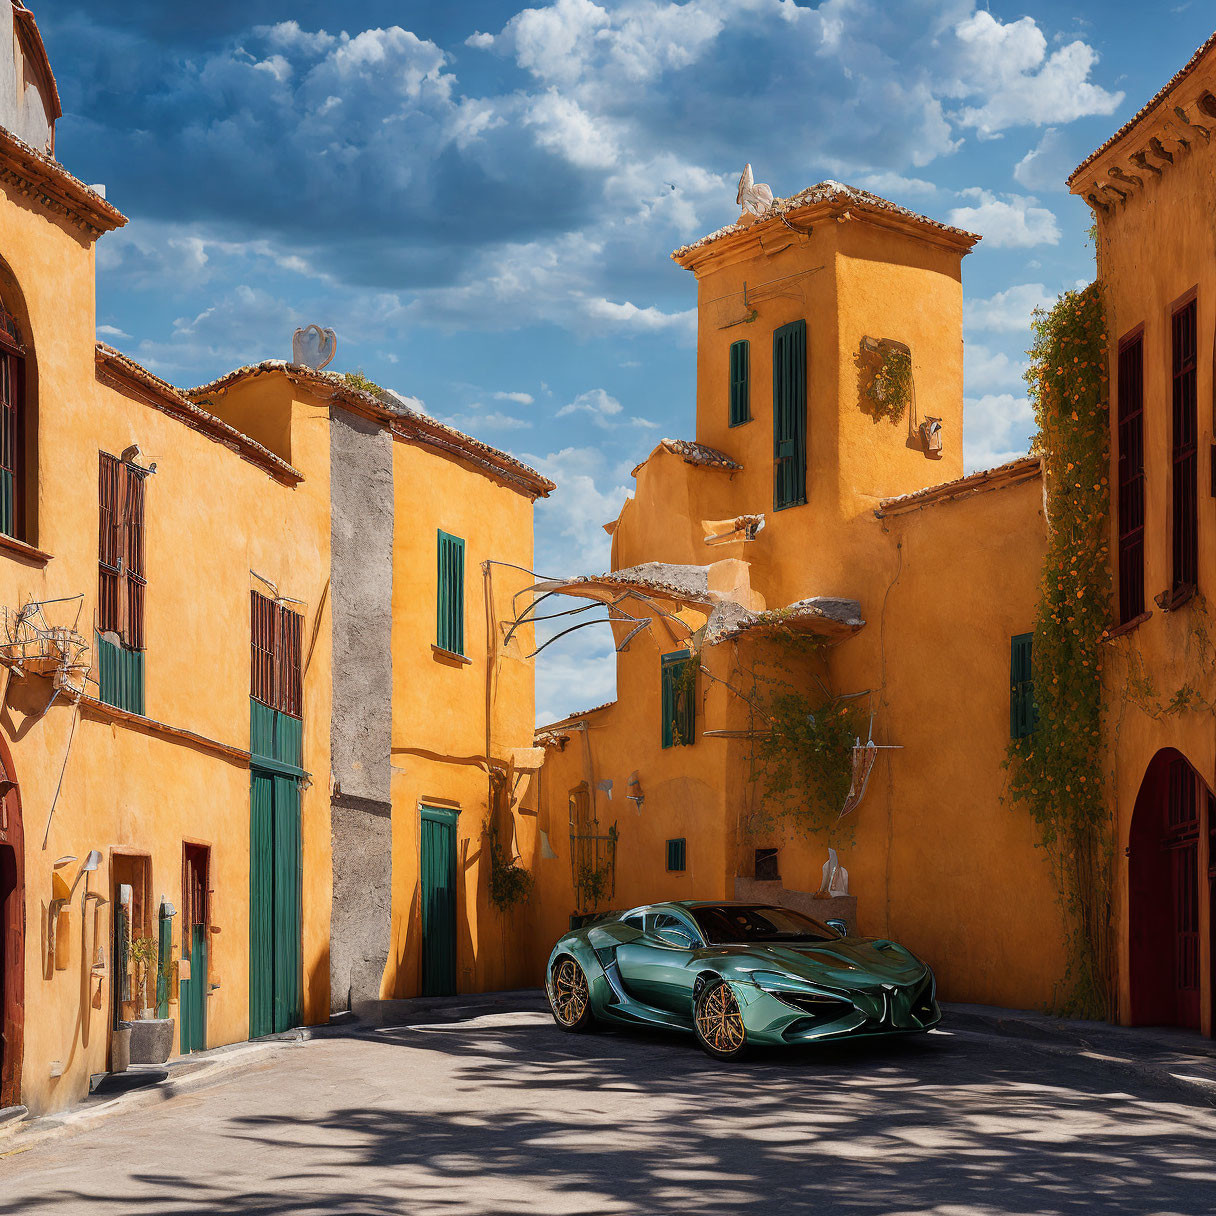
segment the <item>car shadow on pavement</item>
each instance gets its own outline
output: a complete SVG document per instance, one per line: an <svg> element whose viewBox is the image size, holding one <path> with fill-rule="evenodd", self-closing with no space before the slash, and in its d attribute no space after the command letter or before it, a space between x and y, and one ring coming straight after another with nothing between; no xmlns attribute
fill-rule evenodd
<svg viewBox="0 0 1216 1216"><path fill-rule="evenodd" d="M942 1033L910 1039L870 1040L763 1055L743 1063L721 1064L701 1054L691 1040L640 1033L563 1034L538 1013L504 1013L463 1022L425 1022L361 1037L357 1042L381 1081L399 1075L403 1086L393 1101L363 1105L354 1073L346 1101L329 1109L286 1109L272 1116L232 1115L224 1132L266 1162L264 1182L254 1187L225 1182L222 1163L132 1162L130 1193L87 1211L170 1214L224 1210L257 1216L319 1212L350 1215L500 1213L638 1214L799 1213L886 1216L902 1213L1179 1213L1210 1213L1216 1205L1216 1116L1199 1097L1104 1068L1099 1062L975 1035ZM0 1214L44 1212L75 1197L63 1191L9 1203L0 1184ZM409 1088L412 1076L442 1077L442 1092L421 1094Z"/></svg>

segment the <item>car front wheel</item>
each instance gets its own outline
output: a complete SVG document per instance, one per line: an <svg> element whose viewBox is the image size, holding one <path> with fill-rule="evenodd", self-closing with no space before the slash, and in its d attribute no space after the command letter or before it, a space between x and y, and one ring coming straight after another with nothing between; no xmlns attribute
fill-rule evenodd
<svg viewBox="0 0 1216 1216"><path fill-rule="evenodd" d="M696 998L693 1019L696 1036L702 1048L710 1055L723 1060L736 1060L745 1055L747 1050L746 1034L738 1003L729 985L720 979L705 986Z"/></svg>
<svg viewBox="0 0 1216 1216"><path fill-rule="evenodd" d="M571 956L565 956L555 963L551 973L548 994L552 1013L557 1026L566 1031L576 1033L591 1029L593 1022L588 981L580 965Z"/></svg>

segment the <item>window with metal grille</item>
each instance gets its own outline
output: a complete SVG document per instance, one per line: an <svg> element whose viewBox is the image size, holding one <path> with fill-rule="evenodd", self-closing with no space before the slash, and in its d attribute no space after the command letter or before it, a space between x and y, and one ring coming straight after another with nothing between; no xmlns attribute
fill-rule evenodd
<svg viewBox="0 0 1216 1216"><path fill-rule="evenodd" d="M662 748L695 743L696 661L686 649L661 656L661 688Z"/></svg>
<svg viewBox="0 0 1216 1216"><path fill-rule="evenodd" d="M1010 731L1013 738L1023 738L1033 733L1038 723L1038 711L1035 703L1032 658L1033 633L1012 636L1011 645Z"/></svg>
<svg viewBox="0 0 1216 1216"><path fill-rule="evenodd" d="M667 856L667 862L666 867L668 872L682 872L686 870L686 838L681 838L667 840L666 844Z"/></svg>
<svg viewBox="0 0 1216 1216"><path fill-rule="evenodd" d="M0 301L0 532L12 537L24 539L24 467L25 375L24 360L25 350L16 321Z"/></svg>
<svg viewBox="0 0 1216 1216"><path fill-rule="evenodd" d="M802 320L781 327L774 332L773 359L774 439L774 509L778 510L806 503L807 423L807 367L806 322Z"/></svg>
<svg viewBox="0 0 1216 1216"><path fill-rule="evenodd" d="M1192 299L1174 312L1172 320L1172 591L1175 598L1196 587L1198 560L1197 511L1197 384L1196 301Z"/></svg>
<svg viewBox="0 0 1216 1216"><path fill-rule="evenodd" d="M463 539L439 530L437 536L438 576L437 607L437 644L440 649L459 655L464 655L464 587L465 543Z"/></svg>
<svg viewBox="0 0 1216 1216"><path fill-rule="evenodd" d="M303 617L282 604L251 590L251 695L253 699L268 707L297 718L302 717L302 668L301 645Z"/></svg>
<svg viewBox="0 0 1216 1216"><path fill-rule="evenodd" d="M748 340L735 341L730 347L729 360L730 393L729 402L729 425L734 427L750 420L750 345Z"/></svg>
<svg viewBox="0 0 1216 1216"><path fill-rule="evenodd" d="M1143 428L1143 336L1138 334L1120 344L1118 359L1118 563L1120 623L1128 623L1144 613L1144 504L1145 494Z"/></svg>

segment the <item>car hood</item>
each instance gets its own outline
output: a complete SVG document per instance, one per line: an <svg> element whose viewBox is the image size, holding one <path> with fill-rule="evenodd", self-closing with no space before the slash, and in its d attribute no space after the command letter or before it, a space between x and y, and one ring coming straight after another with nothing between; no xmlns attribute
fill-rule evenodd
<svg viewBox="0 0 1216 1216"><path fill-rule="evenodd" d="M928 971L928 967L901 945L881 939L844 938L832 942L797 944L788 943L760 944L743 944L704 951L705 955L728 956L739 971L767 970L837 989L867 988L887 984L907 984L922 978Z"/></svg>

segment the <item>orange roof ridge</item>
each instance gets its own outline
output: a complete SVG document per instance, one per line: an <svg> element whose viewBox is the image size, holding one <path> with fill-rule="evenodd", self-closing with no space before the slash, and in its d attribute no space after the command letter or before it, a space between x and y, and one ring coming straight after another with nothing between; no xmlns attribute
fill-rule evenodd
<svg viewBox="0 0 1216 1216"><path fill-rule="evenodd" d="M915 225L940 239L945 237L951 244L969 249L981 239L980 235L938 221L860 188L827 179L788 197L775 199L769 211L759 218L744 217L675 250L670 256L679 264L686 265L689 258L708 246L728 237L778 226L784 216L816 207L829 215L855 209L863 216L878 219L886 218Z"/></svg>
<svg viewBox="0 0 1216 1216"><path fill-rule="evenodd" d="M102 376L104 368L113 378L136 384L154 394L157 399L140 398L144 402L177 418L265 469L279 479L294 484L303 480L303 474L259 443L187 398L179 389L149 371L130 357L105 343L97 341L95 351L98 377L121 392L126 387Z"/></svg>
<svg viewBox="0 0 1216 1216"><path fill-rule="evenodd" d="M517 458L443 423L422 411L403 404L393 405L372 393L351 386L342 374L275 359L235 369L208 383L184 391L189 398L200 399L221 392L238 380L278 371L300 382L327 389L346 404L387 424L402 437L461 456L520 486L535 497L547 497L557 485Z"/></svg>
<svg viewBox="0 0 1216 1216"><path fill-rule="evenodd" d="M1090 165L1111 147L1117 143L1163 101L1172 90L1197 67L1200 62L1216 44L1216 31L1195 52L1188 61L1136 113L1074 169L1067 179L1070 186Z"/></svg>
<svg viewBox="0 0 1216 1216"><path fill-rule="evenodd" d="M991 469L978 471L953 480L902 495L881 499L874 513L880 519L925 505L947 501L992 489L997 489L1022 483L1040 476L1042 471L1041 457L1035 455L1025 455Z"/></svg>

